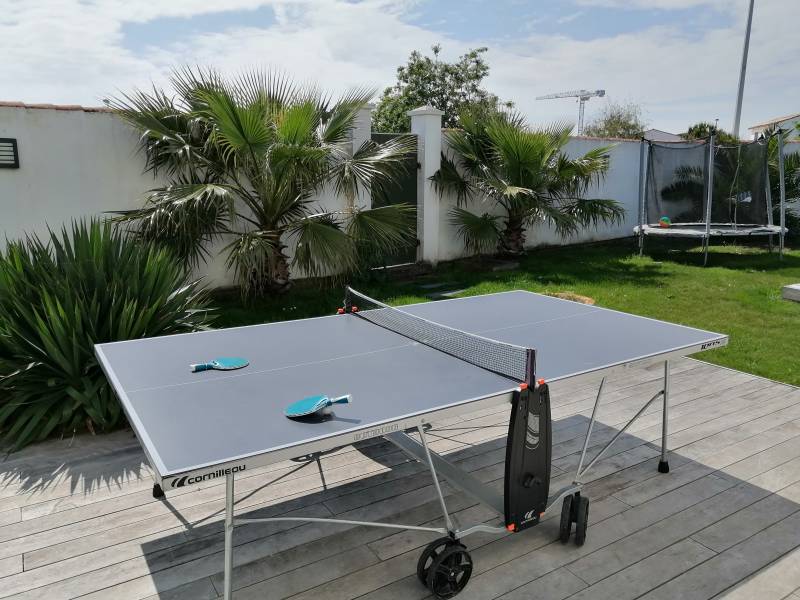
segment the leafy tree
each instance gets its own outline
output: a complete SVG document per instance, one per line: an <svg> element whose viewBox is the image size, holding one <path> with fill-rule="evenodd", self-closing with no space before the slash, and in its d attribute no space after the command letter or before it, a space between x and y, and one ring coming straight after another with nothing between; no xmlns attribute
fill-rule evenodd
<svg viewBox="0 0 800 600"><path fill-rule="evenodd" d="M640 106L632 102L624 103L608 102L600 112L584 130L583 134L592 137L602 137L636 139L642 137L646 124L642 118L642 110Z"/></svg>
<svg viewBox="0 0 800 600"><path fill-rule="evenodd" d="M625 213L619 202L608 199L587 199L583 197L591 184L600 180L608 170L610 147L598 147L577 158L571 158L563 151L573 128L567 125L555 125L545 129L531 129L519 114L502 112L485 119L465 112L461 120L461 129L448 132L447 138L456 158L443 157L442 166L433 179L437 189L454 193L459 204L451 212L451 219L468 249L474 252L484 252L494 248L502 254L521 254L524 250L526 227L541 222L551 223L561 236L575 234L582 228L604 222L619 222ZM489 205L481 216L464 207L476 199Z"/></svg>
<svg viewBox="0 0 800 600"><path fill-rule="evenodd" d="M156 88L150 93L135 91L110 102L123 119L141 132L140 144L146 156L146 170L165 173L170 183L149 193L144 207L124 214L119 219L132 224L140 237L169 244L191 265L208 258L208 242L221 238L232 239L225 249L229 268L233 268L245 295L289 288L291 265L315 277L356 270L366 247L377 253L392 253L414 239L415 211L410 205L393 205L367 210L357 204L361 192L380 196L407 167L408 154L415 152L415 139L406 135L379 144L369 140L352 149L351 134L358 112L374 94L373 90L354 89L333 104L314 87L296 87L289 79L268 71L252 70L232 79L224 79L217 71L182 69L171 74L174 96ZM345 210L331 211L318 207L314 196L325 186L345 201ZM289 249L294 251L290 266Z"/></svg>
<svg viewBox="0 0 800 600"><path fill-rule="evenodd" d="M715 125L711 123L701 121L689 127L686 133L681 134L681 137L688 140L705 139L713 134L717 144L730 145L735 145L739 143L739 140L731 134L719 128Z"/></svg>
<svg viewBox="0 0 800 600"><path fill-rule="evenodd" d="M471 50L460 57L457 61L450 63L440 60L441 45L433 45L433 56L424 56L418 51L412 52L406 65L398 67L396 84L385 89L372 116L373 130L380 132L406 132L410 130L410 122L407 111L427 104L443 111L443 127L453 128L458 126L460 114L467 109L476 112L495 113L501 102L497 96L483 89L482 84L490 69L483 56L488 49L484 47ZM513 104L506 101L503 106L510 108Z"/></svg>

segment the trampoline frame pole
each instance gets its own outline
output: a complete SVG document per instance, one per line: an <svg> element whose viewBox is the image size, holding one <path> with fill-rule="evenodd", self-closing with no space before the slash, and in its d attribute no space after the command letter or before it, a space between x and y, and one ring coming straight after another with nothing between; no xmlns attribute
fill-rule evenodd
<svg viewBox="0 0 800 600"><path fill-rule="evenodd" d="M643 256L644 242L645 206L646 168L645 164L646 158L645 147L646 149L646 141L643 136L640 141L640 155L639 188L639 245L639 257Z"/></svg>
<svg viewBox="0 0 800 600"><path fill-rule="evenodd" d="M784 171L785 167L784 160L784 144L783 129L778 129L778 157L779 179L780 201L780 215L779 224L780 228L779 243L779 257L783 260L785 229L785 177Z"/></svg>
<svg viewBox="0 0 800 600"><path fill-rule="evenodd" d="M764 168L765 176L765 191L767 207L767 224L770 228L774 226L773 209L769 171L769 140L768 137L765 141L767 148L767 152L765 152ZM772 233L768 237L768 246L770 254L773 252L774 242Z"/></svg>
<svg viewBox="0 0 800 600"><path fill-rule="evenodd" d="M708 254L708 249L710 238L710 233L711 211L713 199L714 167L715 163L714 136L712 133L709 140L709 154L707 180L707 198L705 220L705 232L703 249L704 251L703 266L707 266Z"/></svg>

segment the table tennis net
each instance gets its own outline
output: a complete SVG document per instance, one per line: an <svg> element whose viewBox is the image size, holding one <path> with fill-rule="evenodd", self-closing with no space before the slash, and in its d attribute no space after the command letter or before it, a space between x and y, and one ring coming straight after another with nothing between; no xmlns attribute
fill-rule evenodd
<svg viewBox="0 0 800 600"><path fill-rule="evenodd" d="M524 347L501 342L466 332L437 323L384 304L348 287L346 291L345 303L347 307L358 307L354 314L361 318L398 334L487 370L521 382L532 382L534 369L534 351Z"/></svg>

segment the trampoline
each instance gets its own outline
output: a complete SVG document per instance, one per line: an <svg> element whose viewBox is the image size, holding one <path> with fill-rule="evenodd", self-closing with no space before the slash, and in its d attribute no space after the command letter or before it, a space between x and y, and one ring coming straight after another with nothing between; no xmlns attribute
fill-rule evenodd
<svg viewBox="0 0 800 600"><path fill-rule="evenodd" d="M769 138L733 145L717 145L713 136L706 140L667 143L642 140L640 161L639 218L634 233L638 236L640 255L644 253L644 241L647 236L697 239L703 246L703 265L707 264L709 240L714 237L728 238L766 236L772 251L774 235L778 238L779 256L783 254L785 233L785 202L783 137L776 131L780 182L779 224L773 224L773 204L770 187L768 161Z"/></svg>

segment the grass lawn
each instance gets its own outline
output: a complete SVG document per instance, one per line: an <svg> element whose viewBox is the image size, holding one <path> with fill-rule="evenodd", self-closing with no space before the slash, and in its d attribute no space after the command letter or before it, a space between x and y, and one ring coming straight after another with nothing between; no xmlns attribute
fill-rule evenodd
<svg viewBox="0 0 800 600"><path fill-rule="evenodd" d="M671 250L657 242L648 242L648 256L639 259L630 240L605 244L546 249L530 252L515 270L494 272L486 262L474 259L445 264L430 272L413 278L397 279L385 275L354 283L353 287L391 304L427 301L437 291L462 290L458 295L463 296L518 289L540 292L571 292L591 297L601 306L729 334L731 343L725 348L703 353L703 360L800 386L800 304L782 300L780 294L782 285L800 282L800 250L787 251L782 261L760 248L738 245L712 246L708 268L701 267L702 257L696 249ZM236 294L218 294L216 306L220 308L216 326L229 326L333 314L341 304L341 288L325 289L311 282L299 282L288 294L243 305ZM425 287L438 283L445 284L437 288Z"/></svg>

